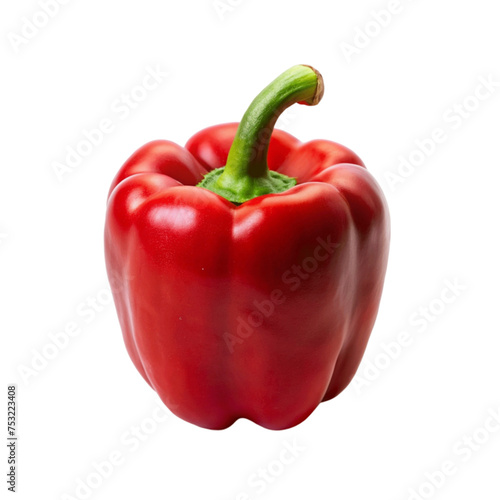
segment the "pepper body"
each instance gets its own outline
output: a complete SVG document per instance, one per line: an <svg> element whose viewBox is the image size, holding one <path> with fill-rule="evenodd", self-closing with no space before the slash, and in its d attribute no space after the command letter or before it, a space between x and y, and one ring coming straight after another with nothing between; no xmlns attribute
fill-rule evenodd
<svg viewBox="0 0 500 500"><path fill-rule="evenodd" d="M282 193L260 196L239 205L197 185L208 172L224 166L239 124L224 124L201 131L189 140L185 149L169 141L155 141L142 147L124 164L113 182L109 195L105 234L106 263L127 350L137 369L170 409L181 418L205 428L224 429L243 416L269 429L286 429L303 421L321 402L337 396L351 381L361 360L376 317L383 286L389 247L389 220L386 202L378 185L355 153L336 143L320 140L303 143L283 131L273 130L267 156L270 169L297 179L297 185Z"/></svg>

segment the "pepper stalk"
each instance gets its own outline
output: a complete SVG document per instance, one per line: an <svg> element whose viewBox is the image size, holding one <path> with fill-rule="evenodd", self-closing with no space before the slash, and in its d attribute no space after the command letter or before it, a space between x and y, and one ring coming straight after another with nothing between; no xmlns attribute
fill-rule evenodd
<svg viewBox="0 0 500 500"><path fill-rule="evenodd" d="M225 167L216 169L208 173L198 185L216 193L235 204L240 204L262 195L283 192L296 185L296 179L268 169L267 158L271 135L277 120L283 111L295 103L314 106L319 103L324 94L324 85L322 76L316 69L306 65L297 65L284 72L265 88L252 102L242 118L230 149Z"/></svg>

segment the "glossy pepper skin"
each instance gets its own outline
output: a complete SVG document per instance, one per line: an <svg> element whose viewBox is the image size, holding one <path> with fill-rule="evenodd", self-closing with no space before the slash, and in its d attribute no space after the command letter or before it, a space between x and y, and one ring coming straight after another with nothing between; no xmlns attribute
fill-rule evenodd
<svg viewBox="0 0 500 500"><path fill-rule="evenodd" d="M350 382L360 362L375 320L384 282L389 242L389 216L381 189L354 152L334 142L319 140L303 143L284 131L273 130L265 155L270 170L298 179L296 185L282 192L258 196L238 205L207 189L197 186L209 171L225 166L239 126L235 123L213 126L194 135L183 148L169 141L157 140L142 147L124 164L113 181L109 195L105 232L105 250L108 273L127 350L138 371L174 413L187 421L208 429L224 429L243 416L268 429L285 429L300 423L322 402L337 396Z"/></svg>

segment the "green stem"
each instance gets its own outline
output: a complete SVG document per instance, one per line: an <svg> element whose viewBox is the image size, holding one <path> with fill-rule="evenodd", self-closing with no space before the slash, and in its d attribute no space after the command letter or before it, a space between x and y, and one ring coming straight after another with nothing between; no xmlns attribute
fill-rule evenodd
<svg viewBox="0 0 500 500"><path fill-rule="evenodd" d="M276 122L282 112L294 103L316 105L323 97L323 80L318 71L309 66L297 65L284 72L263 90L253 101L242 118L228 156L226 166L210 172L198 186L208 189L224 197L234 203L239 204L261 195L286 191L296 184L296 180L268 169L267 160L270 138Z"/></svg>

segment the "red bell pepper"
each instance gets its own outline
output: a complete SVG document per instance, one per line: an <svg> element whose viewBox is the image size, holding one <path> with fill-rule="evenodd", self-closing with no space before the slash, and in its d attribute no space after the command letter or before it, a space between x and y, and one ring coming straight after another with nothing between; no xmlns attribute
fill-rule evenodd
<svg viewBox="0 0 500 500"><path fill-rule="evenodd" d="M302 143L287 133L273 129L279 114L293 103L316 105L323 95L323 80L317 71L307 66L295 66L276 79L254 100L239 125L235 123L213 126L194 135L184 148L166 140L152 141L135 152L119 171L110 189L105 230L106 264L127 349L138 371L176 415L203 428L224 429L242 416L270 429L286 429L303 421L321 402L335 397L349 384L362 358L379 307L387 261L389 241L389 216L382 191L356 154L335 142L320 140Z"/></svg>

